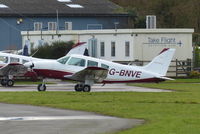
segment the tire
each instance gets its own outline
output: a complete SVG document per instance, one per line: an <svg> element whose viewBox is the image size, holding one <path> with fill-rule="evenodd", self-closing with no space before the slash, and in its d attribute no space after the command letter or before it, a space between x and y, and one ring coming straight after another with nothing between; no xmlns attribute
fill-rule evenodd
<svg viewBox="0 0 200 134"><path fill-rule="evenodd" d="M91 88L91 86L89 85L84 85L83 90L83 92L90 92Z"/></svg>
<svg viewBox="0 0 200 134"><path fill-rule="evenodd" d="M14 84L14 80L9 79L8 81L7 79L7 83L6 83L8 87L12 87Z"/></svg>
<svg viewBox="0 0 200 134"><path fill-rule="evenodd" d="M76 92L80 92L84 90L83 89L78 83L76 86L75 84L75 88L74 86Z"/></svg>
<svg viewBox="0 0 200 134"><path fill-rule="evenodd" d="M39 92L40 91L46 91L46 85L44 84L39 84L37 88Z"/></svg>
<svg viewBox="0 0 200 134"><path fill-rule="evenodd" d="M3 86L7 86L7 80L6 79L2 79L1 82L2 87Z"/></svg>

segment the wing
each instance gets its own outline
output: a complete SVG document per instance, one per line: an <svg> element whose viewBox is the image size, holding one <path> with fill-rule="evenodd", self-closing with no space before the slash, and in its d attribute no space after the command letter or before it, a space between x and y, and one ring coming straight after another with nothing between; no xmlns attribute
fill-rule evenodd
<svg viewBox="0 0 200 134"><path fill-rule="evenodd" d="M20 76L24 75L27 71L28 70L27 67L26 68L23 64L15 63L10 63L6 65L1 68L0 69L0 75L4 76L11 75L16 76Z"/></svg>
<svg viewBox="0 0 200 134"><path fill-rule="evenodd" d="M107 77L108 71L107 69L98 67L88 67L70 76L68 75L69 76L65 76L65 78L69 78L73 80L80 81L91 80L98 83L99 82L101 82Z"/></svg>

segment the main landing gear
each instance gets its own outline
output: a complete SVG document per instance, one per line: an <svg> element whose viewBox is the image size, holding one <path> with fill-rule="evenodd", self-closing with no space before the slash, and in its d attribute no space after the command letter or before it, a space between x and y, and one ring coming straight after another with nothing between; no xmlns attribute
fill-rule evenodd
<svg viewBox="0 0 200 134"><path fill-rule="evenodd" d="M75 88L75 91L79 92L83 91L84 92L90 92L91 88L91 86L86 84L76 84L74 88Z"/></svg>
<svg viewBox="0 0 200 134"><path fill-rule="evenodd" d="M12 87L14 84L14 80L10 79L2 79L1 81L1 85L4 86Z"/></svg>

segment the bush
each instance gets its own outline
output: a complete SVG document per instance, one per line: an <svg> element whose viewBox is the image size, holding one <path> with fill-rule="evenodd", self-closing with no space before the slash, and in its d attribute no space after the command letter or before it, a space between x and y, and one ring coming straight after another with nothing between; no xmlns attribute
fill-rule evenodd
<svg viewBox="0 0 200 134"><path fill-rule="evenodd" d="M200 72L196 71L191 71L189 75L191 79L192 78L200 78Z"/></svg>
<svg viewBox="0 0 200 134"><path fill-rule="evenodd" d="M57 59L67 54L71 49L74 44L72 41L67 42L61 41L57 41L53 42L53 43L49 45L50 44L46 43L45 44L41 46L36 49L32 50L31 55L34 54L33 57L41 58L50 59Z"/></svg>

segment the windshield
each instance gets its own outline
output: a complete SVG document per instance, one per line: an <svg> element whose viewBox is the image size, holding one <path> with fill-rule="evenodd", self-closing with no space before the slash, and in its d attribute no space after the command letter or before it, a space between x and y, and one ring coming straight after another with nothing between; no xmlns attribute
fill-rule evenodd
<svg viewBox="0 0 200 134"><path fill-rule="evenodd" d="M8 57L4 56L0 56L0 61L4 63L8 63Z"/></svg>
<svg viewBox="0 0 200 134"><path fill-rule="evenodd" d="M57 60L57 61L62 64L66 64L67 60L68 62L69 57L64 57Z"/></svg>

